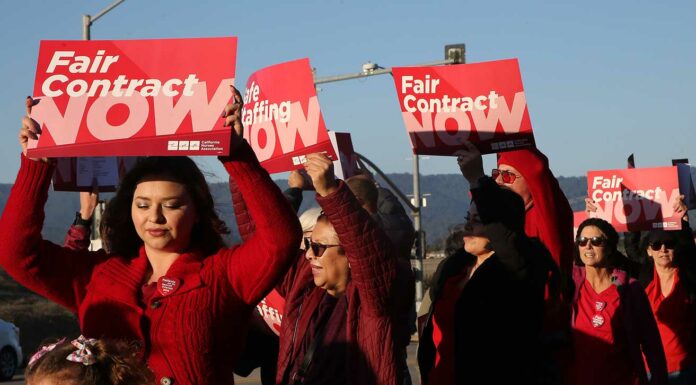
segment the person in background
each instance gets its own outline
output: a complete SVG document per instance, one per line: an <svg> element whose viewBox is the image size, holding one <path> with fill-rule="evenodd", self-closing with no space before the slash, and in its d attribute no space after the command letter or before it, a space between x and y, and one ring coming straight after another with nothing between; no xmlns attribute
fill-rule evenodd
<svg viewBox="0 0 696 385"><path fill-rule="evenodd" d="M25 372L25 378L27 385L150 385L154 383L154 377L142 360L142 348L137 345L115 340L105 340L89 339L81 336L74 340L68 341L64 338L54 343L43 345L30 359Z"/></svg>
<svg viewBox="0 0 696 385"><path fill-rule="evenodd" d="M571 384L619 385L624 384L667 384L667 367L658 329L647 297L640 284L616 266L623 257L617 249L618 235L610 223L598 218L590 218L580 224L576 241L575 265L573 272L575 287L572 305L573 350L566 373L566 383Z"/></svg>
<svg viewBox="0 0 696 385"><path fill-rule="evenodd" d="M418 360L422 383L428 385L467 384L537 384L540 347L539 336L542 325L545 282L553 261L548 251L540 242L524 235L525 206L520 196L510 190L502 188L483 173L481 154L472 143L466 142L458 158L460 169L470 185L472 198L467 220L462 233L463 251L458 248L459 241L454 241L449 256L437 267L429 293L431 305L423 327L418 350Z"/></svg>
<svg viewBox="0 0 696 385"><path fill-rule="evenodd" d="M644 254L645 264L641 275L650 304L657 323L666 357L669 380L670 384L678 385L685 384L696 384L696 246L693 242L686 209L682 195L674 208L675 214L681 217L682 229L678 231L652 230L645 235L641 244L641 249Z"/></svg>
<svg viewBox="0 0 696 385"><path fill-rule="evenodd" d="M548 158L536 148L510 151L498 154L498 168L493 170L492 176L498 184L515 192L523 198L525 205L525 231L528 237L536 237L545 245L564 274L569 274L572 268L573 254L573 212L566 198L550 168Z"/></svg>

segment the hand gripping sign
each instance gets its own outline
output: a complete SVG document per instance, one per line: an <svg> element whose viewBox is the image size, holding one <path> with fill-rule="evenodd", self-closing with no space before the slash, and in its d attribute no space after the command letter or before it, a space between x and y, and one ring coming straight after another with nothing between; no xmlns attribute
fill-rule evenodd
<svg viewBox="0 0 696 385"><path fill-rule="evenodd" d="M394 79L404 121L415 154L439 155L451 155L460 148L463 140L472 141L482 153L500 152L534 146L534 140L517 58L497 61L470 64L428 67L393 67Z"/></svg>
<svg viewBox="0 0 696 385"><path fill-rule="evenodd" d="M690 176L679 170L680 166L667 167L623 169L596 171L589 171L587 175L588 195L597 207L597 211L590 214L591 217L598 217L608 221L620 232L650 230L654 229L675 230L681 229L681 219L674 212L673 206L681 194L680 189L680 178L690 178Z"/></svg>
<svg viewBox="0 0 696 385"><path fill-rule="evenodd" d="M248 80L244 96L244 109L242 113L242 120L245 127L245 138L251 145L263 167L270 173L283 172L301 168L304 163L306 154L325 151L330 158L335 159L335 155L319 106L310 65L308 59L301 59L264 68L252 74Z"/></svg>
<svg viewBox="0 0 696 385"><path fill-rule="evenodd" d="M33 95L41 101L32 108L31 117L42 126L43 132L38 141L30 141L28 153L30 157L109 156L168 155L227 155L229 150L230 128L224 127L220 114L232 97L231 87L234 82L237 38L220 38L105 41L41 41Z"/></svg>

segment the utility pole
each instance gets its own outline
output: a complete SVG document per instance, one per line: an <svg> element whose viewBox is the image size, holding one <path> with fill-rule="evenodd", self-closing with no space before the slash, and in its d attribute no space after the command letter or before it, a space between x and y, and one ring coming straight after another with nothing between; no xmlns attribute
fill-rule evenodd
<svg viewBox="0 0 696 385"><path fill-rule="evenodd" d="M414 154L413 163L413 186L414 204L407 200L401 191L398 195L411 210L416 232L416 254L412 264L414 272L416 276L416 307L419 308L423 297L423 260L425 253L425 233L422 229L420 184L419 161L418 155ZM384 68L375 63L368 62L362 65L362 72L349 74L314 78L315 85L346 80L357 79L392 73L392 68ZM412 66L435 66L442 65L461 64L465 63L465 44L454 44L452 45L446 45L444 49L444 60L414 65ZM399 191L391 182L390 185L394 190ZM370 162L370 164L374 169L376 166ZM384 175L380 170L380 175ZM364 160L366 158L359 156Z"/></svg>
<svg viewBox="0 0 696 385"><path fill-rule="evenodd" d="M96 250L102 248L100 233L100 224L105 206L105 201L99 200L93 214L91 237L91 242L90 242L92 250ZM125 1L126 0L117 0L93 16L86 14L82 14L82 40L91 40L91 25L100 18L113 9Z"/></svg>

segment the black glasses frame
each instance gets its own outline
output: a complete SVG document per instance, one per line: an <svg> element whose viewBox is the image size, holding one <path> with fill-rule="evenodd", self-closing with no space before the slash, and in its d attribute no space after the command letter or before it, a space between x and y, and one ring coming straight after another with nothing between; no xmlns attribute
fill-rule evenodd
<svg viewBox="0 0 696 385"><path fill-rule="evenodd" d="M305 248L307 251L311 249L315 257L320 258L328 248L342 246L339 244L323 244L314 242L308 237L304 237L303 240Z"/></svg>

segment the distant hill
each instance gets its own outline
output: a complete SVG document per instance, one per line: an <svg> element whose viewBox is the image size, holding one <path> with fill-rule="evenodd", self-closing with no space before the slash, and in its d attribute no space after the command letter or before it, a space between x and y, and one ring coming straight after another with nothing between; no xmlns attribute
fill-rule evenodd
<svg viewBox="0 0 696 385"><path fill-rule="evenodd" d="M426 206L422 210L422 222L428 244L435 247L447 235L449 228L455 224L463 222L469 205L468 184L461 175L457 174L421 175L421 194L431 194L426 197ZM44 238L60 244L79 207L78 193L57 192L51 191L46 208L46 219L43 231ZM226 183L211 184L211 190L219 213L232 230L232 234L227 238L227 242L237 242L239 238L237 231L228 188ZM561 187L574 211L583 210L586 193L586 177L569 177L559 176L558 180ZM413 194L412 174L404 173L396 173L387 175L404 194ZM0 183L0 210L4 208L11 185ZM316 205L313 192L305 192L301 211ZM282 189L287 188L287 180L277 180L277 185ZM692 168L692 174L696 181L696 169ZM386 182L380 185L387 187Z"/></svg>

